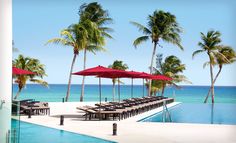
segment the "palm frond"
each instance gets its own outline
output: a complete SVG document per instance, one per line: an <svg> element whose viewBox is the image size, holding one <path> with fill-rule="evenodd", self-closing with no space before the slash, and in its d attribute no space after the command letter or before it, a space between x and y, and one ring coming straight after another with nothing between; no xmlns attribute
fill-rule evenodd
<svg viewBox="0 0 236 143"><path fill-rule="evenodd" d="M168 33L168 34L163 36L162 39L166 42L176 45L182 50L184 50L183 46L180 44L181 39L180 38L177 33L173 34L174 33Z"/></svg>
<svg viewBox="0 0 236 143"><path fill-rule="evenodd" d="M31 82L36 83L37 83L43 86L48 87L48 83L45 81L37 79L30 79Z"/></svg>
<svg viewBox="0 0 236 143"><path fill-rule="evenodd" d="M175 75L173 78L174 82L178 82L176 83L181 82L182 82L190 84L192 84L192 82L188 80L186 76L182 75Z"/></svg>
<svg viewBox="0 0 236 143"><path fill-rule="evenodd" d="M206 62L203 64L203 68L205 68L205 67L210 65L210 62L208 62L210 61Z"/></svg>
<svg viewBox="0 0 236 143"><path fill-rule="evenodd" d="M150 30L144 26L136 22L131 21L130 23L138 28L139 31L146 35L151 35L152 34L151 30Z"/></svg>
<svg viewBox="0 0 236 143"><path fill-rule="evenodd" d="M107 18L101 18L97 20L99 21L96 22L99 26L107 24L112 24L113 23L113 19L111 18L105 17Z"/></svg>
<svg viewBox="0 0 236 143"><path fill-rule="evenodd" d="M182 87L172 82L172 84L175 88L179 89L183 88Z"/></svg>
<svg viewBox="0 0 236 143"><path fill-rule="evenodd" d="M61 32L61 36L65 36L67 40L68 38L69 40L70 41L74 43L76 42L76 41L72 35L73 34L69 32L71 31L66 30L62 30Z"/></svg>
<svg viewBox="0 0 236 143"><path fill-rule="evenodd" d="M113 32L115 31L111 28L107 27L99 27L100 30L106 32Z"/></svg>
<svg viewBox="0 0 236 143"><path fill-rule="evenodd" d="M140 36L142 37L138 37L133 43L134 47L137 48L137 46L143 42L147 41L149 38L148 36Z"/></svg>
<svg viewBox="0 0 236 143"><path fill-rule="evenodd" d="M90 45L85 48L88 50L88 51L94 53L92 54L96 54L97 51L106 52L107 50L101 46L95 45Z"/></svg>
<svg viewBox="0 0 236 143"><path fill-rule="evenodd" d="M114 38L109 34L106 32L101 32L101 35L107 38L112 39Z"/></svg>
<svg viewBox="0 0 236 143"><path fill-rule="evenodd" d="M52 43L55 44L60 44L64 46L73 46L73 44L67 40L62 38L56 38L48 40L46 44L45 45Z"/></svg>
<svg viewBox="0 0 236 143"><path fill-rule="evenodd" d="M193 58L197 55L201 53L205 52L205 50L197 50L193 52L192 57Z"/></svg>

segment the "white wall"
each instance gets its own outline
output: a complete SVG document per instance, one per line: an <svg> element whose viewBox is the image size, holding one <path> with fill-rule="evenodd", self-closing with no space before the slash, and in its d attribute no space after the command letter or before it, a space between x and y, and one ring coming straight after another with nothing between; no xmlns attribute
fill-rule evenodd
<svg viewBox="0 0 236 143"><path fill-rule="evenodd" d="M0 0L0 143L6 143L6 135L7 131L11 128L11 99L12 85L11 81L12 75L12 0ZM2 101L6 101L3 104Z"/></svg>

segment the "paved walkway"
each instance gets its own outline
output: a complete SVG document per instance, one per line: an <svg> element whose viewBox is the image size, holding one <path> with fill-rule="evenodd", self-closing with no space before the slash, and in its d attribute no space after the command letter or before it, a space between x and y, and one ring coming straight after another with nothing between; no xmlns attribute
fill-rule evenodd
<svg viewBox="0 0 236 143"><path fill-rule="evenodd" d="M162 110L162 107L150 111L124 120L118 121L84 121L84 118L81 117L82 113L75 109L77 106L90 105L94 105L94 102L86 102L82 103L78 102L71 102L67 103L49 103L51 110L51 116L33 116L29 120L27 116L20 117L22 121L24 121L58 129L69 131L82 134L88 135L121 143L209 143L236 143L236 126L230 125L218 125L196 124L169 123L160 123L140 122L136 122L136 121L153 114ZM118 128L118 136L112 136L112 124L117 122ZM60 120L59 115L65 115L64 127L59 125ZM176 102L168 105L170 107L180 103Z"/></svg>

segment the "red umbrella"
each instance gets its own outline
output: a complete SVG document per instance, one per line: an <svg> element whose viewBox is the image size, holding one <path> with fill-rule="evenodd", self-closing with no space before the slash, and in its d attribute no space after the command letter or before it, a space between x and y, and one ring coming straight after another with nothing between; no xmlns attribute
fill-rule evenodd
<svg viewBox="0 0 236 143"><path fill-rule="evenodd" d="M121 70L117 70L113 69L113 71L105 73L99 75L98 77L109 78L118 78L119 81L119 78L130 78L134 77L134 73L132 73L128 71ZM120 101L120 84L118 81L118 89L119 103ZM139 72L138 74L140 74Z"/></svg>
<svg viewBox="0 0 236 143"><path fill-rule="evenodd" d="M139 75L141 77L139 78L150 79L151 79L153 75L143 72Z"/></svg>
<svg viewBox="0 0 236 143"><path fill-rule="evenodd" d="M31 71L23 70L23 69L19 69L20 68L12 67L12 73L13 75L32 75L37 73L31 72ZM12 78L12 83L13 83L13 78ZM13 96L12 96L12 99L13 99ZM12 87L13 88L13 87ZM13 95L13 94L12 94Z"/></svg>
<svg viewBox="0 0 236 143"><path fill-rule="evenodd" d="M133 78L143 78L143 97L144 95L144 79L145 79L149 78L148 79L152 77L152 75L142 72L131 71L127 71L115 70L115 71L103 74L98 77L111 78L132 78L131 87L131 99L133 96ZM120 100L120 86L118 81L118 88L119 102Z"/></svg>
<svg viewBox="0 0 236 143"><path fill-rule="evenodd" d="M170 81L172 80L172 78L162 75L153 75L151 79L153 80L157 80Z"/></svg>
<svg viewBox="0 0 236 143"><path fill-rule="evenodd" d="M90 76L97 76L105 74L110 72L114 72L114 70L113 69L104 67L99 65L99 66L83 70L84 71L81 71L73 73L75 75Z"/></svg>
<svg viewBox="0 0 236 143"><path fill-rule="evenodd" d="M29 71L21 69L14 67L12 67L12 74L15 75L27 75L36 74L36 73Z"/></svg>
<svg viewBox="0 0 236 143"><path fill-rule="evenodd" d="M140 72L132 71L128 71L129 75L130 73L131 83L131 98L133 98L133 78L144 78L139 75L143 74Z"/></svg>
<svg viewBox="0 0 236 143"><path fill-rule="evenodd" d="M145 79L160 80L169 81L173 79L163 75L153 75L143 72L142 73L136 76L135 78L143 78L143 97L144 95L144 79ZM136 73L138 73L137 71Z"/></svg>
<svg viewBox="0 0 236 143"><path fill-rule="evenodd" d="M139 75L140 76L138 77L143 79L143 98L144 96L144 89L145 87L144 84L145 86L144 79L151 79L152 77L152 75L144 72L143 72Z"/></svg>
<svg viewBox="0 0 236 143"><path fill-rule="evenodd" d="M99 90L100 106L101 104L101 77L106 76L104 75L110 76L108 75L113 76L115 75L111 75L111 73L116 74L114 73L119 74L123 73L124 75L124 71L111 69L112 68L107 68L99 65L99 66L93 68L85 69L85 70L73 73L75 75L90 76L98 76L99 78Z"/></svg>

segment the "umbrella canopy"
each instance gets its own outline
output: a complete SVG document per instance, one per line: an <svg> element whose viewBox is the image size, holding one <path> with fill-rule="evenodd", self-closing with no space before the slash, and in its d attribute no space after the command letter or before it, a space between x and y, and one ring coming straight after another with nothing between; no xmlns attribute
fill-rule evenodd
<svg viewBox="0 0 236 143"><path fill-rule="evenodd" d="M133 97L133 78L143 78L143 97L144 95L144 79L148 79L152 78L152 75L148 74L144 72L128 71L115 70L115 71L99 75L98 77L109 78L130 78L132 79L131 82L131 98ZM119 102L120 100L120 86L118 81L118 88Z"/></svg>
<svg viewBox="0 0 236 143"><path fill-rule="evenodd" d="M154 76L153 75L143 72L138 76L141 78L146 79L150 79Z"/></svg>
<svg viewBox="0 0 236 143"><path fill-rule="evenodd" d="M107 74L110 72L112 72L116 71L116 70L109 68L104 67L99 65L99 66L83 70L84 71L81 71L73 73L75 75L90 76L97 76Z"/></svg>
<svg viewBox="0 0 236 143"><path fill-rule="evenodd" d="M144 79L151 79L153 76L150 74L143 72L139 75L140 76L138 77L143 79L143 96L144 98L144 94L145 84Z"/></svg>
<svg viewBox="0 0 236 143"><path fill-rule="evenodd" d="M154 75L150 78L153 80L157 80L170 81L172 80L172 78L162 75Z"/></svg>
<svg viewBox="0 0 236 143"><path fill-rule="evenodd" d="M131 90L131 97L133 97L133 78L141 78L138 76L142 73L139 72L131 71L115 70L112 70L114 71L110 72L103 74L102 74L97 77L110 78L119 78L117 79L122 78L132 78L132 82L131 85L132 83ZM118 81L118 89L119 103L120 101L120 85Z"/></svg>
<svg viewBox="0 0 236 143"><path fill-rule="evenodd" d="M139 76L143 73L139 72L133 71L127 71L128 76L129 74L128 78L143 78Z"/></svg>
<svg viewBox="0 0 236 143"><path fill-rule="evenodd" d="M109 78L140 78L149 79L153 78L152 75L149 74L144 72L128 71L117 70L113 70L113 71L106 73L98 75L98 77Z"/></svg>
<svg viewBox="0 0 236 143"><path fill-rule="evenodd" d="M116 70L119 72L114 72L103 74L102 74L99 76L97 77L110 78L137 78L150 79L154 78L153 75L143 72L131 71L126 71Z"/></svg>
<svg viewBox="0 0 236 143"><path fill-rule="evenodd" d="M12 74L15 75L25 75L36 74L36 73L29 71L21 69L14 67L12 67Z"/></svg>
<svg viewBox="0 0 236 143"><path fill-rule="evenodd" d="M142 73L134 71L127 71L128 74L129 72L130 77L128 78L131 78L131 98L133 98L133 78L143 78L140 76Z"/></svg>
<svg viewBox="0 0 236 143"><path fill-rule="evenodd" d="M85 69L85 70L73 73L73 75L90 76L95 76L99 77L99 87L100 103L101 105L101 78L132 78L131 96L132 98L133 96L133 78L141 78L145 79L160 80L164 80L168 81L173 79L170 78L165 76L159 75L151 75L143 72L129 71L117 70L109 68L104 67L99 65L99 66L91 68ZM143 85L143 96L144 94L144 84ZM119 97L120 95L120 89L119 91ZM118 86L119 88L119 84L118 82ZM119 99L120 101L120 96ZM142 82L144 83L144 81Z"/></svg>
<svg viewBox="0 0 236 143"><path fill-rule="evenodd" d="M73 73L74 75L89 76L98 76L99 78L99 92L100 106L99 110L101 111L101 91L102 93L101 88L101 77L108 76L114 76L116 73L116 76L123 74L124 74L124 71L111 69L112 68L107 68L99 65L99 66L83 70L84 71L81 71Z"/></svg>

